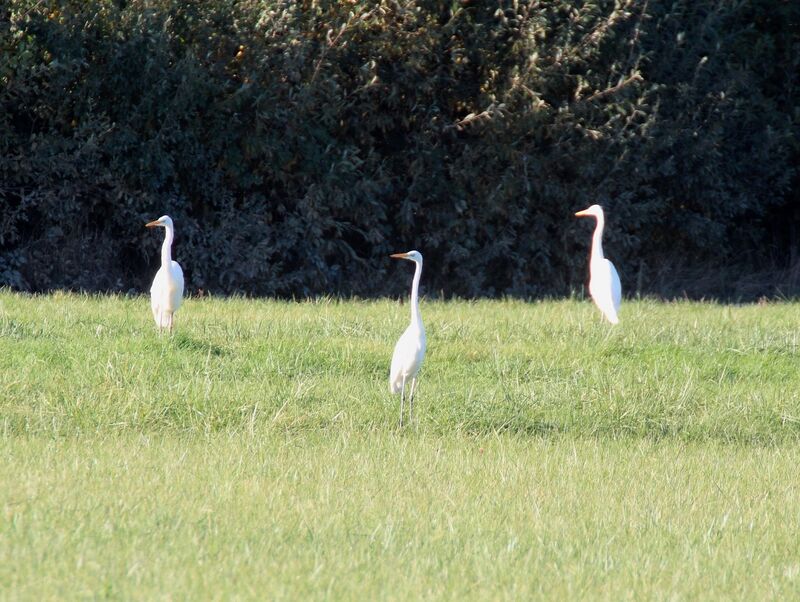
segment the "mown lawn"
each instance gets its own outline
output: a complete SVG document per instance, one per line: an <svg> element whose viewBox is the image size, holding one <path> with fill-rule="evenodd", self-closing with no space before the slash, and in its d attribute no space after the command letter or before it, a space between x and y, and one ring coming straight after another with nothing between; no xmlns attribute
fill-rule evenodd
<svg viewBox="0 0 800 602"><path fill-rule="evenodd" d="M694 303L626 302L616 329L603 324L589 302L422 302L429 342L413 427L397 428L399 401L386 390L391 347L408 321L408 306L391 301L290 303L239 299L188 299L178 315L175 337L157 337L147 299L56 294L30 297L0 291L0 598L7 599L444 599L603 598L607 599L788 598L800 590L798 461L800 457L800 305L788 303L740 306Z"/></svg>

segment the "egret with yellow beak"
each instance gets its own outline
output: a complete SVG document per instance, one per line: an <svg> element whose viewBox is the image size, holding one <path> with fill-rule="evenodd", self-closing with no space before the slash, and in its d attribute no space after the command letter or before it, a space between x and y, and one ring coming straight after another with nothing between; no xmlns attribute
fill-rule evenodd
<svg viewBox="0 0 800 602"><path fill-rule="evenodd" d="M165 237L161 251L161 266L154 278L150 291L153 316L160 333L166 328L172 334L173 326L173 315L179 308L182 302L184 287L184 278L181 266L171 258L171 248L174 237L174 228L172 219L166 215L144 225L149 228L158 227L165 227Z"/></svg>
<svg viewBox="0 0 800 602"><path fill-rule="evenodd" d="M406 384L410 381L409 402L409 423L413 418L413 400L419 372L423 362L426 349L426 336L419 309L419 284L421 276L423 261L422 254L415 250L404 253L393 254L389 257L412 261L416 264L411 291L411 322L396 344L392 357L389 382L389 389L392 394L401 393L400 410L400 426L403 427L404 411L404 403Z"/></svg>
<svg viewBox="0 0 800 602"><path fill-rule="evenodd" d="M602 237L604 229L604 213L601 206L595 204L586 209L574 214L579 217L596 217L596 226L593 234L589 269L590 273L589 290L591 297L604 316L612 325L619 322L618 314L621 302L621 285L618 273L612 262L604 257L602 245Z"/></svg>

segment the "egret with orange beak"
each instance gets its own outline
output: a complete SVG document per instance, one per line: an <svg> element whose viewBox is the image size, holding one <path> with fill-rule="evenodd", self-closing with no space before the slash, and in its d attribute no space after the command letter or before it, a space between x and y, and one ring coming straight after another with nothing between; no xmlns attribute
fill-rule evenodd
<svg viewBox="0 0 800 602"><path fill-rule="evenodd" d="M389 382L389 389L392 394L401 393L400 410L400 426L403 427L404 411L404 403L406 383L410 381L409 402L409 422L413 421L413 399L416 388L419 371L423 362L426 348L426 336L419 309L419 298L418 294L423 262L423 257L418 251L414 250L405 253L393 254L389 257L412 261L416 264L411 291L411 322L396 344L392 357Z"/></svg>
<svg viewBox="0 0 800 602"><path fill-rule="evenodd" d="M171 248L174 237L174 228L172 219L166 215L144 225L149 228L158 227L165 227L165 237L161 251L161 266L154 278L150 291L153 316L160 333L166 328L172 334L173 326L173 315L179 308L182 302L184 287L184 278L181 266L171 258Z"/></svg>
<svg viewBox="0 0 800 602"><path fill-rule="evenodd" d="M593 300L604 316L612 325L619 322L618 314L621 302L621 285L618 273L612 262L604 257L602 245L602 237L604 229L604 213L601 206L595 204L586 209L574 214L579 217L596 217L596 227L593 234L590 261L590 272L589 291Z"/></svg>

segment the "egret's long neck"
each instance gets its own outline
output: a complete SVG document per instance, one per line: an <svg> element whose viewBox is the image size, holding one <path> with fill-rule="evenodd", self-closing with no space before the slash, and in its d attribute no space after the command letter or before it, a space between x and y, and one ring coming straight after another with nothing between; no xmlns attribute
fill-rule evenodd
<svg viewBox="0 0 800 602"><path fill-rule="evenodd" d="M169 267L172 259L171 254L171 247L173 242L174 234L173 227L168 224L165 228L165 236L161 251L161 264L165 267Z"/></svg>
<svg viewBox="0 0 800 602"><path fill-rule="evenodd" d="M421 277L422 265L422 259L415 261L416 266L412 284L411 297L411 322L420 326L421 328L422 324L419 308L419 285Z"/></svg>
<svg viewBox="0 0 800 602"><path fill-rule="evenodd" d="M593 234L591 260L603 259L602 237L604 229L604 216L598 214L597 219L597 224Z"/></svg>

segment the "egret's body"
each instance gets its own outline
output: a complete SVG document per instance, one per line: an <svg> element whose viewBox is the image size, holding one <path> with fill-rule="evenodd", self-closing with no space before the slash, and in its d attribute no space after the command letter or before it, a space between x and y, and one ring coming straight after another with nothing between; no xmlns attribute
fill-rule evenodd
<svg viewBox="0 0 800 602"><path fill-rule="evenodd" d="M421 254L417 251L411 251L407 253L394 254L390 257L414 261L416 265L411 292L411 322L396 344L393 354L390 371L389 389L392 394L401 393L400 414L400 426L403 425L405 391L406 384L410 382L409 401L409 421L413 420L413 398L417 382L418 374L423 362L426 348L426 336L419 309L419 300L418 295L423 259Z"/></svg>
<svg viewBox="0 0 800 602"><path fill-rule="evenodd" d="M148 223L145 227L165 227L165 237L161 251L161 266L155 276L150 290L151 296L151 306L155 322L160 332L166 327L171 334L173 328L173 315L179 308L182 302L184 287L184 279L182 270L179 264L171 258L171 248L174 237L174 227L170 216L163 216L157 220Z"/></svg>
<svg viewBox="0 0 800 602"><path fill-rule="evenodd" d="M616 325L619 321L618 314L621 302L621 285L618 273L612 262L604 257L602 245L602 237L604 229L604 214L602 208L598 205L593 205L588 208L575 214L577 216L591 216L596 218L596 227L593 235L590 262L590 272L589 291L593 300L603 315L611 323Z"/></svg>

